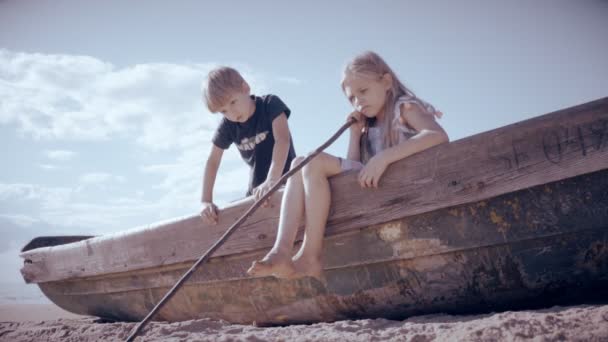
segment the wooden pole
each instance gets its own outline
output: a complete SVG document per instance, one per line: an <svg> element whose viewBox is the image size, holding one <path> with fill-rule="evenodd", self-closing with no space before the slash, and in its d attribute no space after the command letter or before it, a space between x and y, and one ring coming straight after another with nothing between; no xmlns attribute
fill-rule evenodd
<svg viewBox="0 0 608 342"><path fill-rule="evenodd" d="M155 307L150 312L135 328L126 340L128 342L132 342L135 338L153 317L173 296L186 280L188 280L195 270L208 259L250 215L262 205L281 185L285 183L287 179L298 171L317 155L330 145L347 129L357 121L351 117L344 125L340 127L336 133L330 137L327 141L312 152L300 163L285 173L269 191L259 199L231 226L227 230L214 245L209 248L182 277L176 283L165 295Z"/></svg>

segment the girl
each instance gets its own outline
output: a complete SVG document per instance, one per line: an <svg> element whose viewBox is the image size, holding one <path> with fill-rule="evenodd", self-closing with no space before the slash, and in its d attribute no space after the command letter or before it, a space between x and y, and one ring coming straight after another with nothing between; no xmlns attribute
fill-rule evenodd
<svg viewBox="0 0 608 342"><path fill-rule="evenodd" d="M353 169L359 169L358 182L363 187L377 187L380 179L389 164L438 144L448 141L448 136L435 120L435 116L440 117L441 113L436 111L433 106L418 98L408 88L404 86L383 59L374 52L364 52L353 59L345 68L342 81L342 89L355 110L347 116L358 120L351 127L347 160L324 153L320 154L289 179L282 200L277 239L272 249L261 261L254 261L247 273L253 276L273 276L281 278L294 278L310 276L322 279L322 244L330 203L330 189L328 179L338 173ZM292 259L291 254L298 227L305 214L305 231L304 240L297 254ZM293 165L300 163L303 157L294 158Z"/></svg>

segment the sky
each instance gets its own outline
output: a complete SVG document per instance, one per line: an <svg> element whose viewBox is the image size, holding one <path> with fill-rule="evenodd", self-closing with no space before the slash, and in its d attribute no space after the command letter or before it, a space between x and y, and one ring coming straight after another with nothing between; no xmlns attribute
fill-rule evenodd
<svg viewBox="0 0 608 342"><path fill-rule="evenodd" d="M202 168L210 149L210 139L220 117L207 112L201 98L201 83L209 69L227 64L240 70L255 94L277 94L293 110L289 122L297 154L311 152L341 126L351 109L339 86L343 66L355 54L370 49L380 54L409 88L445 114L440 122L453 140L607 96L608 92L608 0L416 1L356 0L342 1L151 1L1 0L0 5L0 229L0 279L13 284L21 283L19 250L28 240L41 235L102 235L196 213L200 205ZM220 207L244 195L249 172L233 146L224 156L213 195ZM345 135L327 150L330 154L345 155L347 141Z"/></svg>

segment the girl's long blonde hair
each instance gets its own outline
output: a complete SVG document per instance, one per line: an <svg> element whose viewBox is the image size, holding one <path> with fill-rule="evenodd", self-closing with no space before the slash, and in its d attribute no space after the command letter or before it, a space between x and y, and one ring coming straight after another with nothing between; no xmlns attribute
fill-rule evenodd
<svg viewBox="0 0 608 342"><path fill-rule="evenodd" d="M345 86L344 82L347 75L354 75L375 78L379 80L386 74L390 75L392 79L392 87L387 91L387 95L384 107L384 132L389 132L384 136L383 148L388 148L398 144L399 132L397 129L397 124L401 118L395 116L394 108L397 101L401 96L405 96L414 101L430 114L439 116L441 112L437 112L433 106L426 102L416 97L416 95L402 83L393 71L379 55L371 51L365 51L352 59L345 67L341 84L343 91ZM375 120L367 118L365 126L362 141L366 138L368 125ZM364 147L362 154L369 152Z"/></svg>

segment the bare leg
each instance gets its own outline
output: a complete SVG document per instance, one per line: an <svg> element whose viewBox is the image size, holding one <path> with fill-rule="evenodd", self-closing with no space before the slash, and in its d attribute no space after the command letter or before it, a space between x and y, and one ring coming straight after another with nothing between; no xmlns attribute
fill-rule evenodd
<svg viewBox="0 0 608 342"><path fill-rule="evenodd" d="M340 162L339 159L328 154L322 153L314 159L311 163L304 167L303 175L306 224L304 241L298 253L294 256L293 260L295 269L294 277L312 276L322 280L322 251L324 234L330 206L331 196L328 178L341 172Z"/></svg>
<svg viewBox="0 0 608 342"><path fill-rule="evenodd" d="M262 260L253 262L247 273L252 276L268 276L273 275L280 278L291 278L294 273L294 267L291 259L293 246L299 225L301 224L304 210L304 189L301 170L289 178L285 191L282 198L278 231L274 246L266 255ZM299 157L292 162L292 167L305 158Z"/></svg>

